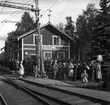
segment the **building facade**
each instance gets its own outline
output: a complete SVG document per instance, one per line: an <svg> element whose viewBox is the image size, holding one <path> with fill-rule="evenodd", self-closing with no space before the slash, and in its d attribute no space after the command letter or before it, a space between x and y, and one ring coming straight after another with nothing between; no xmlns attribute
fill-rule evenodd
<svg viewBox="0 0 110 105"><path fill-rule="evenodd" d="M50 23L48 23L40 27L40 31L41 47L42 50L41 55L44 59L50 58L48 59L66 59L71 58L72 53L71 55L70 45L72 42L72 45L75 45L75 41L69 36L63 32L58 29L57 28L57 27ZM27 33L22 35L17 39L19 43L17 46L16 50L14 51L9 52L8 56L10 56L10 58L15 58L16 60L16 58L21 60L25 60L29 58L33 60L35 59L37 51L36 50L36 40L37 34L36 30L33 30Z"/></svg>

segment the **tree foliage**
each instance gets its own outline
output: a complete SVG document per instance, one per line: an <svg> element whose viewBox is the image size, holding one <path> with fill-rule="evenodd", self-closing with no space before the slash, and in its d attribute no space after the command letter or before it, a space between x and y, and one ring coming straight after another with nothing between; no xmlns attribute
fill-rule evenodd
<svg viewBox="0 0 110 105"><path fill-rule="evenodd" d="M67 16L66 18L67 24L65 26L65 33L72 37L74 37L75 24L74 26L73 22L74 23L72 20L72 17L71 16Z"/></svg>
<svg viewBox="0 0 110 105"><path fill-rule="evenodd" d="M93 26L95 23L95 19L97 11L97 9L96 9L94 4L88 4L86 10L83 10L83 13L80 15L78 17L76 21L76 32L80 41L80 52L79 53L80 57L83 57L80 59L85 60L83 59L87 58L87 54L91 51L90 47L90 43L91 39Z"/></svg>
<svg viewBox="0 0 110 105"><path fill-rule="evenodd" d="M10 48L15 50L17 47L18 42L17 41L17 37L25 33L30 31L31 30L35 28L35 23L33 19L28 12L24 12L23 17L22 15L21 21L16 24L17 27L15 31L9 32L8 34L7 41L6 39L5 45L7 48L5 49L10 49Z"/></svg>
<svg viewBox="0 0 110 105"><path fill-rule="evenodd" d="M95 19L95 23L96 23L93 28L93 32L92 33L93 35L91 39L92 49L92 53L90 54L94 55L95 58L98 54L104 55L102 56L109 55L110 51L110 46L109 48L110 44L110 0L100 0L100 10L99 10Z"/></svg>
<svg viewBox="0 0 110 105"><path fill-rule="evenodd" d="M65 25L62 23L60 23L55 26L60 30L64 32L65 30Z"/></svg>
<svg viewBox="0 0 110 105"><path fill-rule="evenodd" d="M21 22L19 22L16 24L17 28L16 30L20 35L30 31L31 30L35 28L35 23L33 19L28 12L24 12L24 13L21 19Z"/></svg>

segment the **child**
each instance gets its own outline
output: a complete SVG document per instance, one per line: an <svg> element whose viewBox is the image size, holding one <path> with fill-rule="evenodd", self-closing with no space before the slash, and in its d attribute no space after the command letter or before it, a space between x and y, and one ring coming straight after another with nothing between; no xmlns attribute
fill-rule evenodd
<svg viewBox="0 0 110 105"><path fill-rule="evenodd" d="M34 62L33 67L33 75L35 78L38 77L38 67Z"/></svg>
<svg viewBox="0 0 110 105"><path fill-rule="evenodd" d="M85 69L81 75L82 83L84 86L85 88L87 86L88 78L88 73L87 75L86 71Z"/></svg>

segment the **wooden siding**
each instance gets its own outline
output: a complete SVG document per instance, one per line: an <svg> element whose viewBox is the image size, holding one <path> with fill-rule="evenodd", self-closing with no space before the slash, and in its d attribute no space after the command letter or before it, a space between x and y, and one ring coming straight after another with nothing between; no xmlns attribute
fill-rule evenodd
<svg viewBox="0 0 110 105"><path fill-rule="evenodd" d="M28 45L23 45L25 49L26 48L36 48L36 45L32 45L26 44Z"/></svg>
<svg viewBox="0 0 110 105"><path fill-rule="evenodd" d="M51 30L47 28L43 28L41 31L41 34L43 39L41 40L43 40L42 44L45 45L52 45L53 38L54 34L56 36L60 36L61 38L61 45L68 45L68 39L64 37L59 35L59 33L51 31Z"/></svg>
<svg viewBox="0 0 110 105"><path fill-rule="evenodd" d="M41 34L43 39L42 42L43 40L42 44L45 45L52 45L52 35L54 34L45 28L44 27L41 31Z"/></svg>
<svg viewBox="0 0 110 105"><path fill-rule="evenodd" d="M33 44L33 34L30 35L26 37L24 37L24 44Z"/></svg>
<svg viewBox="0 0 110 105"><path fill-rule="evenodd" d="M50 30L52 29L48 28L44 28L41 30L42 40L42 45L52 45L53 37L53 35L58 36L62 37L61 38L61 45L68 45L68 39L66 37L60 36L58 32L54 32ZM33 33L32 34L26 37L24 37L24 44L34 44L32 45L36 44L34 42L35 39Z"/></svg>
<svg viewBox="0 0 110 105"><path fill-rule="evenodd" d="M61 45L68 45L68 39L61 37Z"/></svg>

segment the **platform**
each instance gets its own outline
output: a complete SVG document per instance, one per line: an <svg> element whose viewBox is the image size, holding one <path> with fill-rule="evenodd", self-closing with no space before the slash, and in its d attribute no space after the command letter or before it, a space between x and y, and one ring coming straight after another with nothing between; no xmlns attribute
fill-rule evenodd
<svg viewBox="0 0 110 105"><path fill-rule="evenodd" d="M74 85L66 83L56 80L54 80L46 78L40 78L26 77L28 78L23 78L23 80L25 80L36 83L37 84L39 84L51 87L60 89L66 91L73 93L82 95L83 96L90 97L95 99L102 100L106 102L110 103L110 92L101 91L97 90L88 89L75 87Z"/></svg>
<svg viewBox="0 0 110 105"><path fill-rule="evenodd" d="M70 93L77 94L81 95L82 96L88 97L99 100L109 103L108 105L110 105L110 92L103 91L99 90L88 89L84 88L75 87L75 85L70 84L66 83L56 80L45 78L36 78L28 76L28 77L21 78L24 80L29 81L30 81L30 82L44 86L46 86L54 88L65 91ZM13 75L13 76L17 76L16 75L11 72Z"/></svg>

